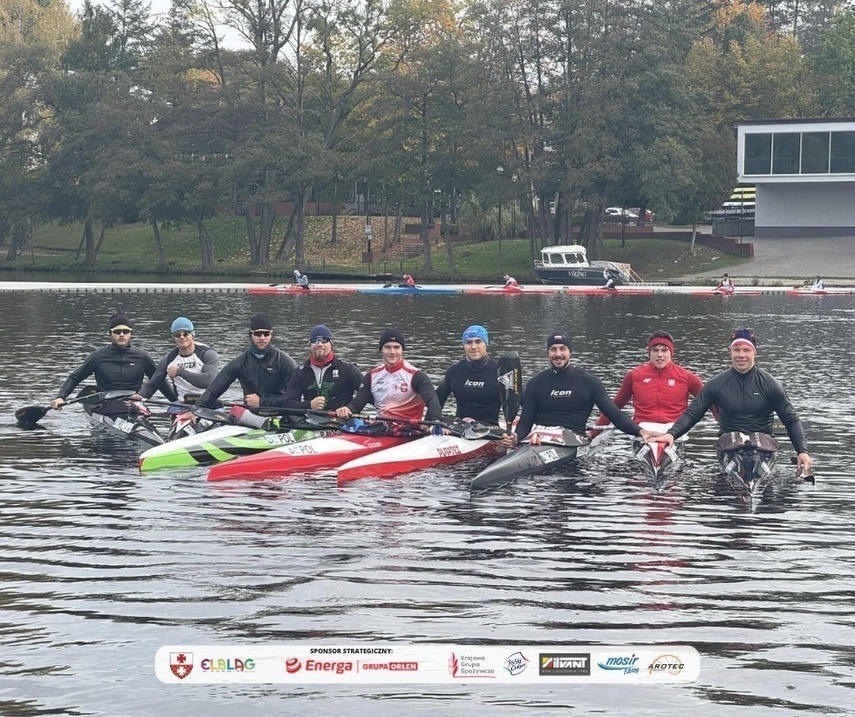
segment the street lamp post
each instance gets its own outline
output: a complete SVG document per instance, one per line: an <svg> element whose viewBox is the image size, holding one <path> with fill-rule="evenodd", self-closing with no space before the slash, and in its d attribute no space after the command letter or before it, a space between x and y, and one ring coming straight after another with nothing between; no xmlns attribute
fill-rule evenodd
<svg viewBox="0 0 855 717"><path fill-rule="evenodd" d="M498 223L499 264L499 273L502 274L504 270L503 263L502 240L502 236L503 232L502 227L502 197L501 188L502 190L501 180L503 176L504 169L500 164L496 170L500 182L499 187Z"/></svg>

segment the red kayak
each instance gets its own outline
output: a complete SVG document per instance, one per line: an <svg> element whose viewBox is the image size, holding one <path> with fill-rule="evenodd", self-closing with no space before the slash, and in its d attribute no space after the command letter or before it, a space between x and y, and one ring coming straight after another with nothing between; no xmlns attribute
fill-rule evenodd
<svg viewBox="0 0 855 717"><path fill-rule="evenodd" d="M567 286L564 293L569 296L575 295L594 296L598 295L607 296L651 296L656 292L651 288L639 288L622 286L610 289L600 287L582 286L578 287L574 286Z"/></svg>
<svg viewBox="0 0 855 717"><path fill-rule="evenodd" d="M207 479L211 481L238 479L254 480L275 478L298 473L307 473L319 470L335 468L350 460L413 440L412 436L405 437L373 436L343 433L279 447L260 453L213 466L209 471Z"/></svg>
<svg viewBox="0 0 855 717"><path fill-rule="evenodd" d="M485 456L497 456L505 452L498 440L477 439L470 440L448 435L430 435L418 439L404 446L399 446L374 453L348 462L338 468L338 480L339 484L365 477L388 478L437 466L454 464L463 461Z"/></svg>

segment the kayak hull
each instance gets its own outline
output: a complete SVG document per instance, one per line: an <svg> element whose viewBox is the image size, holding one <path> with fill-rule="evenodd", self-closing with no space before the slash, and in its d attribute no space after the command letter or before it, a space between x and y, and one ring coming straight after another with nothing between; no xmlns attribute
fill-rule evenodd
<svg viewBox="0 0 855 717"><path fill-rule="evenodd" d="M337 467L350 460L412 440L408 437L370 436L354 434L337 434L312 439L289 445L275 448L260 454L242 457L232 461L215 465L210 469L207 479L213 481L240 479L258 480L275 478Z"/></svg>
<svg viewBox="0 0 855 717"><path fill-rule="evenodd" d="M533 445L527 444L519 446L488 466L475 477L470 486L470 493L477 493L493 489L508 484L521 477L535 474L567 464L578 457L578 446Z"/></svg>
<svg viewBox="0 0 855 717"><path fill-rule="evenodd" d="M362 289L360 293L369 294L394 294L417 295L421 294L432 295L449 295L461 293L457 290L459 289L442 287L428 287L418 286L412 287L390 286L378 287Z"/></svg>
<svg viewBox="0 0 855 717"><path fill-rule="evenodd" d="M187 442L182 445L176 445L178 441L171 442L145 452L140 457L139 466L141 472L206 465L227 461L268 451L284 445L289 445L313 439L330 433L306 430L269 431L238 426L223 426L181 440Z"/></svg>
<svg viewBox="0 0 855 717"><path fill-rule="evenodd" d="M337 475L339 484L367 477L389 478L433 467L458 463L467 460L485 456L498 456L503 450L499 441L485 439L471 440L445 435L430 435L410 442L405 445L396 446L349 461L338 469Z"/></svg>
<svg viewBox="0 0 855 717"><path fill-rule="evenodd" d="M164 444L164 439L157 429L141 416L135 420L131 420L118 416L109 416L95 412L87 407L84 407L93 425L101 427L114 434L120 434L129 439L137 441L150 446L156 446Z"/></svg>

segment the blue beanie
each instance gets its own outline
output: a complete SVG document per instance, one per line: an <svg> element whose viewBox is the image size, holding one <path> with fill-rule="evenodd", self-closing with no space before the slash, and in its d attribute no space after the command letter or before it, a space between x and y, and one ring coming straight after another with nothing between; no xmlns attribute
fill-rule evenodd
<svg viewBox="0 0 855 717"><path fill-rule="evenodd" d="M180 316L173 321L171 328L171 333L174 333L178 331L189 331L195 337L195 332L193 323L187 317Z"/></svg>
<svg viewBox="0 0 855 717"><path fill-rule="evenodd" d="M487 330L482 325L472 325L465 330L462 335L462 339L463 343L470 339L481 339L484 343L489 345L489 339Z"/></svg>
<svg viewBox="0 0 855 717"><path fill-rule="evenodd" d="M309 340L311 342L318 338L325 338L332 341L332 336L331 332L327 326L323 324L316 326L311 330Z"/></svg>

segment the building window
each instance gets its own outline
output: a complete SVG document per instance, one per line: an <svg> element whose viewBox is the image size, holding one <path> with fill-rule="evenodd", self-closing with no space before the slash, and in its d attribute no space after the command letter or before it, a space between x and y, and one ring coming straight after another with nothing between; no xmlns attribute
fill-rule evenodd
<svg viewBox="0 0 855 717"><path fill-rule="evenodd" d="M800 147L800 133L775 133L774 137L772 157L772 174L799 174Z"/></svg>
<svg viewBox="0 0 855 717"><path fill-rule="evenodd" d="M831 173L855 173L855 132L834 132L831 137Z"/></svg>
<svg viewBox="0 0 855 717"><path fill-rule="evenodd" d="M829 132L807 132L802 134L802 147L801 174L827 174L829 171Z"/></svg>
<svg viewBox="0 0 855 717"><path fill-rule="evenodd" d="M745 134L744 174L749 175L766 175L771 174L772 140L772 133Z"/></svg>

